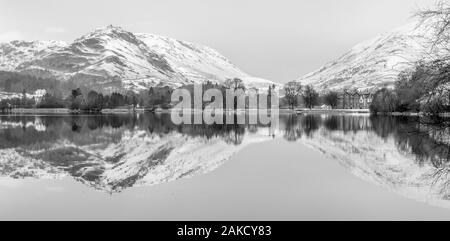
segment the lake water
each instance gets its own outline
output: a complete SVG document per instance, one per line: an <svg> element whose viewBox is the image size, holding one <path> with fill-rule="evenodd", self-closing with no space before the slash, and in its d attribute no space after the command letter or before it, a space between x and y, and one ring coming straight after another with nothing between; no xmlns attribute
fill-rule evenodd
<svg viewBox="0 0 450 241"><path fill-rule="evenodd" d="M173 125L168 114L139 114L134 115L82 115L70 116L0 115L0 219L50 220L54 219L137 220L302 220L404 219L450 219L450 135L448 125L434 125L414 117L371 117L367 115L280 115L279 127L256 125Z"/></svg>

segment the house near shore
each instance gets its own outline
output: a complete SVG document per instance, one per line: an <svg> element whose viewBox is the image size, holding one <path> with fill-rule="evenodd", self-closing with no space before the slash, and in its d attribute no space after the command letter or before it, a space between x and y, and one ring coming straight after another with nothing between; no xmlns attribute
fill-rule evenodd
<svg viewBox="0 0 450 241"><path fill-rule="evenodd" d="M37 104L42 102L42 101L44 97L47 93L48 92L44 89L39 89L35 91L33 97L34 95L35 101Z"/></svg>
<svg viewBox="0 0 450 241"><path fill-rule="evenodd" d="M373 99L373 95L374 94L369 91L347 90L342 91L344 92L339 93L338 98L338 103L337 108L340 109L368 109Z"/></svg>

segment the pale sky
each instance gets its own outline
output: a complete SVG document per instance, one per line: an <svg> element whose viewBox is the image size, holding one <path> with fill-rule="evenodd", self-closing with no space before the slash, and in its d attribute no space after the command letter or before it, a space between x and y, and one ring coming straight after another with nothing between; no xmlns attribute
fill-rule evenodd
<svg viewBox="0 0 450 241"><path fill-rule="evenodd" d="M435 0L246 0L127 0L123 1L109 0L78 0L74 1L60 0L0 0L0 42L9 41L13 39L36 40L54 39L70 42L95 28L113 24L132 32L142 32L158 34L207 45L219 51L240 68L251 75L268 79L278 82L286 82L297 78L320 67L327 62L338 57L357 43L408 23L415 10L432 5Z"/></svg>

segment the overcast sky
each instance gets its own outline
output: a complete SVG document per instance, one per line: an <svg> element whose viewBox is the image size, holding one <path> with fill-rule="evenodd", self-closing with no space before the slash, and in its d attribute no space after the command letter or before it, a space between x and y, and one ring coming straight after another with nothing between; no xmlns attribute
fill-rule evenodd
<svg viewBox="0 0 450 241"><path fill-rule="evenodd" d="M0 41L8 41L14 39L37 40L55 39L69 42L96 28L111 24L120 26L131 32L148 32L204 44L216 49L227 57L236 65L251 75L273 80L279 82L285 82L299 77L320 67L327 62L339 56L359 42L408 23L413 12L420 8L433 5L434 0L246 0L127 0L123 1L103 0L78 0L74 1L58 0L0 0Z"/></svg>

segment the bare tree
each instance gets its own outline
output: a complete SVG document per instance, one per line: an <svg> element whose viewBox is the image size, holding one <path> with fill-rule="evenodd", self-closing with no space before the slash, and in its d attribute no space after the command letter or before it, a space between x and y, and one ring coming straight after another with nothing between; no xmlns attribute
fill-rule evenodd
<svg viewBox="0 0 450 241"><path fill-rule="evenodd" d="M245 95L246 88L244 84L243 80L242 80L238 78L234 78L232 79L228 79L224 82L224 86L229 89L235 92L236 96L233 98L234 105L233 109L234 108L235 110L238 109L238 100ZM224 106L227 106L227 102L226 103L225 101ZM226 101L226 99L223 100Z"/></svg>
<svg viewBox="0 0 450 241"><path fill-rule="evenodd" d="M299 97L302 91L302 87L301 83L293 81L288 83L284 86L285 97L288 102L288 103L292 110L297 104L298 97Z"/></svg>
<svg viewBox="0 0 450 241"><path fill-rule="evenodd" d="M429 30L432 31L432 36L430 40L431 44L431 48L427 55L430 60L426 63L427 71L426 70L427 77L421 81L427 83L428 89L427 93L421 98L420 103L424 111L433 114L439 114L448 111L450 106L450 3L440 0L434 8L420 11L416 14L421 18L421 24Z"/></svg>
<svg viewBox="0 0 450 241"><path fill-rule="evenodd" d="M244 84L243 80L242 80L238 78L234 78L232 79L228 79L224 82L224 86L227 88L231 89L235 91L239 89L245 90L246 89Z"/></svg>
<svg viewBox="0 0 450 241"><path fill-rule="evenodd" d="M450 48L449 44L450 40L450 4L446 1L441 0L436 3L435 7L431 9L427 9L419 11L416 15L421 19L421 24L428 30L432 31L432 36L431 40L432 46L432 53L438 61L448 61L450 56Z"/></svg>
<svg viewBox="0 0 450 241"><path fill-rule="evenodd" d="M325 95L324 98L325 103L330 106L334 109L336 108L338 104L338 100L339 98L338 93L334 91L331 91Z"/></svg>
<svg viewBox="0 0 450 241"><path fill-rule="evenodd" d="M307 85L309 86L306 86L302 94L305 104L307 108L311 109L316 105L318 104L319 100L319 95L314 89L311 85Z"/></svg>

